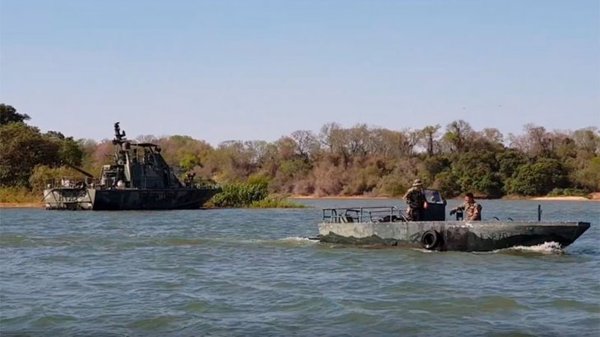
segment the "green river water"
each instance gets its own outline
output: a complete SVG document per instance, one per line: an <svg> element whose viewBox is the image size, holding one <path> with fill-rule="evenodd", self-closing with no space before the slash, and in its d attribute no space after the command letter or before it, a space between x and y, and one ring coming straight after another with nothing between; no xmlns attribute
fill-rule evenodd
<svg viewBox="0 0 600 337"><path fill-rule="evenodd" d="M325 244L306 239L316 235L322 207L349 206L400 205L394 200L300 200L313 208L302 209L228 209L218 210L91 212L49 211L38 209L0 209L0 336L600 336L600 202L482 201L484 219L492 217L535 220L537 204L542 204L544 220L592 222L592 227L572 245L563 250L550 243L532 248L519 247L490 253L430 252L416 249L370 248ZM458 201L450 199L448 207L453 207Z"/></svg>

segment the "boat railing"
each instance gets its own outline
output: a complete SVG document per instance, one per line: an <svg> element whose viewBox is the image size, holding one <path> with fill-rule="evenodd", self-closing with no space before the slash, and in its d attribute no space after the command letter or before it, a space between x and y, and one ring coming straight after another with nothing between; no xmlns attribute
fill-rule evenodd
<svg viewBox="0 0 600 337"><path fill-rule="evenodd" d="M59 179L49 179L44 181L44 185L46 189L66 188L81 189L85 187L94 187L100 185L100 181L96 179L88 178L86 177L84 180L78 179L63 178Z"/></svg>
<svg viewBox="0 0 600 337"><path fill-rule="evenodd" d="M383 222L404 221L406 220L400 209L394 206L376 206L372 207L361 207L339 208L324 208L322 218L323 222L336 223L372 222Z"/></svg>

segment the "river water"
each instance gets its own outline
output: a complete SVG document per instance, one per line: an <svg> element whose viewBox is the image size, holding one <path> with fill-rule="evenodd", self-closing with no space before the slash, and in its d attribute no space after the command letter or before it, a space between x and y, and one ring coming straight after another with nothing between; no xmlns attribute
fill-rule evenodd
<svg viewBox="0 0 600 337"><path fill-rule="evenodd" d="M314 208L298 209L227 209L223 210L91 212L48 211L37 209L0 209L0 336L462 336L600 336L600 203L584 202L482 201L484 218L492 217L535 220L537 205L542 203L544 220L592 221L592 227L572 245L563 250L549 244L531 248L515 248L491 253L430 252L414 249L388 248L364 248L317 243L306 238L316 235L322 207L349 206L395 205L395 200L301 200ZM450 200L448 206L453 207L458 201Z"/></svg>

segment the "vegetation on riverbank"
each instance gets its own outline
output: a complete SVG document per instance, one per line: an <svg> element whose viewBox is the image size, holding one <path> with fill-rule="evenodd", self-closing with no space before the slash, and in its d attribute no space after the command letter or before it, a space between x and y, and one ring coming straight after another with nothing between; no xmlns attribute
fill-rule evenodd
<svg viewBox="0 0 600 337"><path fill-rule="evenodd" d="M0 203L39 203L42 198L42 196L25 187L19 187L12 186L8 187L0 187Z"/></svg>
<svg viewBox="0 0 600 337"><path fill-rule="evenodd" d="M254 179L247 183L236 183L223 185L221 192L214 196L208 207L238 207L261 208L301 208L305 206L283 198L273 195L269 195L268 188L268 183L263 179Z"/></svg>
<svg viewBox="0 0 600 337"><path fill-rule="evenodd" d="M583 195L600 190L600 132L595 126L572 131L547 131L544 127L530 124L524 126L523 134L505 136L496 129L474 130L467 122L461 120L450 123L443 131L441 125L430 125L420 129L393 130L369 127L363 124L348 128L332 123L324 125L318 134L301 129L274 142L258 141L226 141L214 147L203 141L180 135L159 138L152 136L137 137L136 141L157 143L162 148L165 159L183 175L193 171L200 180L219 183L224 192L214 198L213 204L228 207L244 207L268 205L283 206L283 198L272 197L276 195L400 197L417 177L423 180L426 186L438 189L448 198L470 191L481 197L496 198L512 195L527 197L551 195ZM46 181L63 178L76 179L79 174L64 167L65 162L97 175L113 149L111 141L75 140L56 131L43 132L25 123L31 118L8 105L0 104L0 187L23 188L39 194Z"/></svg>

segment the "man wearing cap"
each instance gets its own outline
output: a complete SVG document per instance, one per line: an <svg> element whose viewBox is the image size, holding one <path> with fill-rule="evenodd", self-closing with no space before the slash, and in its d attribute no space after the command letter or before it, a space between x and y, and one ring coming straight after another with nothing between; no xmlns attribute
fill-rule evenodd
<svg viewBox="0 0 600 337"><path fill-rule="evenodd" d="M416 178L413 183L411 188L407 191L403 198L408 205L407 211L407 215L408 220L413 221L419 221L423 220L424 216L424 211L427 206L421 180Z"/></svg>

